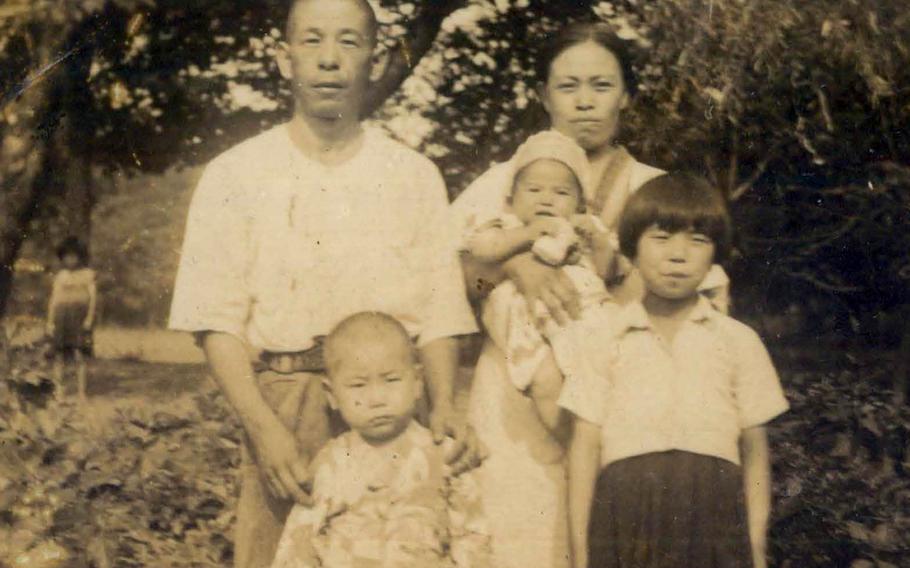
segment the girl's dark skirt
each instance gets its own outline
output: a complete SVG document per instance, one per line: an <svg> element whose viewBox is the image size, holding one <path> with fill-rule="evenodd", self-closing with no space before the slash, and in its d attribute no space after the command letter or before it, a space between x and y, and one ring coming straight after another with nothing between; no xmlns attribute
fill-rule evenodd
<svg viewBox="0 0 910 568"><path fill-rule="evenodd" d="M83 303L68 303L57 306L55 311L53 337L53 346L56 353L69 354L77 351L86 356L91 356L93 352L92 331L84 329L83 324L88 314L88 305Z"/></svg>
<svg viewBox="0 0 910 568"><path fill-rule="evenodd" d="M723 459L681 451L667 451L628 458L613 463L603 470L597 482L589 527L589 567L594 568L744 568L752 566L745 510L741 467Z"/></svg>

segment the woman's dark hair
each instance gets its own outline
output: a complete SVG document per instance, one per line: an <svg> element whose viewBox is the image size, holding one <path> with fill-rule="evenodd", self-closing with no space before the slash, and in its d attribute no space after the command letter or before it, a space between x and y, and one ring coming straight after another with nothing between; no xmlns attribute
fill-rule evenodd
<svg viewBox="0 0 910 568"><path fill-rule="evenodd" d="M638 86L637 76L633 67L636 50L633 42L619 38L608 24L601 22L575 22L568 25L547 39L538 53L536 60L536 71L537 77L541 84L547 84L553 61L569 48L588 42L594 42L613 54L619 62L626 91L631 97L636 94Z"/></svg>
<svg viewBox="0 0 910 568"><path fill-rule="evenodd" d="M723 195L703 177L687 173L672 173L657 177L647 182L630 197L621 215L618 229L620 250L627 258L635 258L641 235L651 226L656 225L661 229L672 233L691 229L711 238L715 246L715 262L721 262L726 259L730 251L732 235L731 219Z"/></svg>
<svg viewBox="0 0 910 568"><path fill-rule="evenodd" d="M89 260L88 248L83 244L81 240L74 236L70 236L63 240L58 246L56 250L57 257L61 260L68 254L75 254L79 259L81 265L86 265Z"/></svg>

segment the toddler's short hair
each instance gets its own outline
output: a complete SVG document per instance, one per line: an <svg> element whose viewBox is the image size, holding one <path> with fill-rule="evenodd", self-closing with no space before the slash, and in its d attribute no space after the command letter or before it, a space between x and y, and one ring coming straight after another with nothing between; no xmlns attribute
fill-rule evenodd
<svg viewBox="0 0 910 568"><path fill-rule="evenodd" d="M416 362L416 356L412 340L405 327L395 318L382 312L364 311L347 317L334 327L326 337L323 344L323 353L326 369L330 376L335 368L341 356L339 352L343 344L358 344L392 338L402 341L408 346L412 360Z"/></svg>
<svg viewBox="0 0 910 568"><path fill-rule="evenodd" d="M723 195L703 177L688 173L671 173L662 175L647 182L630 197L621 215L618 230L620 250L627 258L636 257L638 243L645 230L654 225L672 233L692 229L711 238L715 246L715 262L722 262L730 253L732 234L731 220Z"/></svg>

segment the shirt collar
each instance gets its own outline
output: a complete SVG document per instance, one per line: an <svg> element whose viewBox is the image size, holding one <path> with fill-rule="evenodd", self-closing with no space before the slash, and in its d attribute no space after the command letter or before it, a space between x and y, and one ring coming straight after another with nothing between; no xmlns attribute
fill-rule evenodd
<svg viewBox="0 0 910 568"><path fill-rule="evenodd" d="M641 301L635 301L623 307L619 315L619 329L623 333L635 330L647 330L652 328L651 322L645 309ZM695 323L703 324L712 320L717 316L717 312L713 307L707 298L699 294L697 303L687 317L687 321Z"/></svg>

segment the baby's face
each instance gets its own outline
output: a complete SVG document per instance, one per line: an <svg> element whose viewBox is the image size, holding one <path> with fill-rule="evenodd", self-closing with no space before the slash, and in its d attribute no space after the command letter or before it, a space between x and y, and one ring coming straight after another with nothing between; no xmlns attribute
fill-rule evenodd
<svg viewBox="0 0 910 568"><path fill-rule="evenodd" d="M511 201L512 212L525 224L532 222L536 217L544 216L568 218L579 211L582 190L572 170L560 161L549 159L539 159L524 167L515 178Z"/></svg>
<svg viewBox="0 0 910 568"><path fill-rule="evenodd" d="M381 443L395 438L405 430L415 415L417 403L422 393L422 384L415 366L410 346L400 338L390 337L355 346L350 344L339 346L338 359L331 364L330 375L331 394L334 402L347 424L368 442Z"/></svg>

